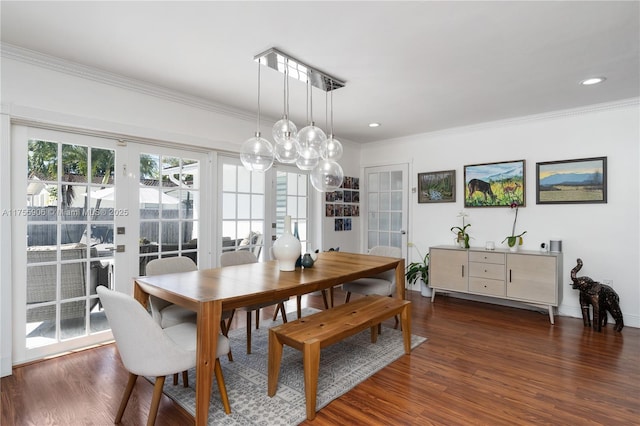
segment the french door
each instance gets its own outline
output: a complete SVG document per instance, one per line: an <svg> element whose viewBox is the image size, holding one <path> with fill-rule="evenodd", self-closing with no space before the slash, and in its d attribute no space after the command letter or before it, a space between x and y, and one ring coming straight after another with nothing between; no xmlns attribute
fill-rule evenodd
<svg viewBox="0 0 640 426"><path fill-rule="evenodd" d="M12 202L13 304L13 363L19 363L91 345L112 338L95 289L100 285L131 293L131 277L141 274L148 259L163 256L188 255L197 259L200 224L200 187L202 154L185 155L185 151L175 151L80 134L14 125L12 151Z"/></svg>
<svg viewBox="0 0 640 426"><path fill-rule="evenodd" d="M407 255L406 231L408 223L408 164L394 165L365 168L365 200L367 213L365 226L366 232L365 237L367 250L377 245L398 247L402 249L403 257Z"/></svg>
<svg viewBox="0 0 640 426"><path fill-rule="evenodd" d="M302 172L296 168L283 165L276 165L265 173L247 171L237 157L218 156L218 178L220 182L219 233L221 238L218 244L219 253L234 250L251 250L261 261L270 259L269 250L274 240L283 232L285 215L292 216L292 224L297 225L298 233L304 250L311 250L314 232L309 225L315 218L312 213L313 200L309 195L310 182L307 174Z"/></svg>

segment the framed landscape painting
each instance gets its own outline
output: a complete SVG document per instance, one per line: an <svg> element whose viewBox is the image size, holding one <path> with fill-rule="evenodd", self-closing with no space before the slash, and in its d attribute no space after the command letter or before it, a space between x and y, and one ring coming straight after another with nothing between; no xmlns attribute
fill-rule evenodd
<svg viewBox="0 0 640 426"><path fill-rule="evenodd" d="M607 157L590 158L536 163L536 204L602 203L607 203Z"/></svg>
<svg viewBox="0 0 640 426"><path fill-rule="evenodd" d="M465 184L464 195L464 207L497 207L510 206L513 202L525 207L525 160L504 162L470 165L464 166L464 180Z"/></svg>
<svg viewBox="0 0 640 426"><path fill-rule="evenodd" d="M456 198L455 195L455 170L450 170L446 171L432 172L418 174L418 203L428 203L451 202L455 202Z"/></svg>

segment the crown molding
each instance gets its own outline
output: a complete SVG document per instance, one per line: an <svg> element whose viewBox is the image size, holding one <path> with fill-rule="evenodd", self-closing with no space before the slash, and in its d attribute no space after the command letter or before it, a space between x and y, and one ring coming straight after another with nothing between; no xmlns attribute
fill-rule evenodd
<svg viewBox="0 0 640 426"><path fill-rule="evenodd" d="M0 57L32 65L77 77L109 85L123 89L205 110L248 121L255 121L255 114L239 109L234 108L199 97L184 94L180 92L139 80L125 77L112 73L27 49L5 43L0 43Z"/></svg>
<svg viewBox="0 0 640 426"><path fill-rule="evenodd" d="M528 123L551 120L600 112L630 108L636 107L640 106L640 98L636 97L609 102L595 104L574 108L546 112L542 113L497 120L455 127L418 134L409 135L396 138L375 141L364 144L362 146L387 145L390 141L399 142L408 140L412 140L417 136L421 136L434 137L453 134L466 133L471 133L483 130L518 125Z"/></svg>

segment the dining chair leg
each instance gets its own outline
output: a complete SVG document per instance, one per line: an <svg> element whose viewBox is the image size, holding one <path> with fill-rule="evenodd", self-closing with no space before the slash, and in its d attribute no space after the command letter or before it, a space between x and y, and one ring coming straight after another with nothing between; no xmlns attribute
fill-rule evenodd
<svg viewBox="0 0 640 426"><path fill-rule="evenodd" d="M184 387L187 388L189 387L188 380L188 370L187 372L186 370L182 372L183 384Z"/></svg>
<svg viewBox="0 0 640 426"><path fill-rule="evenodd" d="M347 292L346 296L345 303L348 303L350 299L351 293L352 292Z"/></svg>
<svg viewBox="0 0 640 426"><path fill-rule="evenodd" d="M125 410L133 389L138 376L132 373L129 373L128 382L125 389L122 397L121 402L116 415L114 423L119 424L121 421Z"/></svg>
<svg viewBox="0 0 640 426"><path fill-rule="evenodd" d="M285 308L284 303L279 303L276 312L279 310L281 312L282 320L283 318L283 323L287 323L288 321Z"/></svg>
<svg viewBox="0 0 640 426"><path fill-rule="evenodd" d="M225 383L224 378L222 371L220 362L217 357L214 366L214 371L220 395L221 395L221 400L226 414L231 414L231 409L229 401Z"/></svg>
<svg viewBox="0 0 640 426"><path fill-rule="evenodd" d="M300 319L301 317L301 300L302 296L298 295L297 297L296 295L297 303L297 319Z"/></svg>
<svg viewBox="0 0 640 426"><path fill-rule="evenodd" d="M154 387L152 400L149 412L149 418L148 416L147 426L154 426L159 406L165 380L165 376L160 376L156 378Z"/></svg>
<svg viewBox="0 0 640 426"><path fill-rule="evenodd" d="M174 373L173 376L173 384L174 386L178 385L179 380L179 376L178 373Z"/></svg>
<svg viewBox="0 0 640 426"><path fill-rule="evenodd" d="M251 354L251 331L252 327L251 320L251 311L247 311L247 354Z"/></svg>
<svg viewBox="0 0 640 426"><path fill-rule="evenodd" d="M325 309L329 309L329 305L327 295L327 291L325 290L323 290L321 291L322 295Z"/></svg>
<svg viewBox="0 0 640 426"><path fill-rule="evenodd" d="M228 323L227 323L223 320L220 321L220 325L221 333L226 337L228 337L228 334L232 318L234 314L235 310L233 310ZM228 353L227 355L229 362L233 362L233 358L231 348L230 348Z"/></svg>
<svg viewBox="0 0 640 426"><path fill-rule="evenodd" d="M256 309L255 312L255 317L256 315L255 321L256 325L255 328L258 329L259 329L260 313L260 309Z"/></svg>

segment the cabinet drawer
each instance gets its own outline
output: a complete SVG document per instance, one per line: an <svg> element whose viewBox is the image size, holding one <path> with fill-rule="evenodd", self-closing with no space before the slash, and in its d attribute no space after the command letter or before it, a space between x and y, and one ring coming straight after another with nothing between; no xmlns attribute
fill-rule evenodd
<svg viewBox="0 0 640 426"><path fill-rule="evenodd" d="M505 268L503 264L483 263L473 262L469 262L469 273L470 277L476 277L492 279L501 280L505 280Z"/></svg>
<svg viewBox="0 0 640 426"><path fill-rule="evenodd" d="M504 297L506 293L505 290L505 281L501 280L487 279L475 277L469 277L469 291L472 293L495 296L499 296Z"/></svg>
<svg viewBox="0 0 640 426"><path fill-rule="evenodd" d="M502 253L495 253L475 251L469 251L469 262L478 262L500 264L505 264L505 255Z"/></svg>

